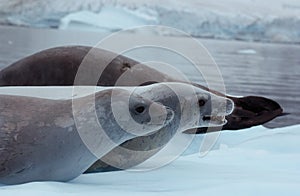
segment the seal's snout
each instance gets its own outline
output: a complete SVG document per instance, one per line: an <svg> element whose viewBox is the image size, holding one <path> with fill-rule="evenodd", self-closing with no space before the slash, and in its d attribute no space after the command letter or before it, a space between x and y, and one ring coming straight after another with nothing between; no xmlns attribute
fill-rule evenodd
<svg viewBox="0 0 300 196"><path fill-rule="evenodd" d="M230 99L222 97L217 96L213 96L211 100L211 106L210 104L211 110L211 115L227 116L228 115L232 113L234 108L234 102Z"/></svg>
<svg viewBox="0 0 300 196"><path fill-rule="evenodd" d="M174 117L174 111L170 108L165 106L158 103L152 103L149 110L149 115L151 118L151 122L150 120L149 124L157 125L161 125L162 126L168 124Z"/></svg>
<svg viewBox="0 0 300 196"><path fill-rule="evenodd" d="M209 106L207 110L203 112L202 120L203 124L209 124L209 126L222 126L226 124L227 122L228 121L224 118L229 115L233 112L234 106L234 102L230 99L214 95L211 95L211 97L208 103ZM202 104L202 102L198 101L198 105Z"/></svg>
<svg viewBox="0 0 300 196"><path fill-rule="evenodd" d="M173 118L174 117L174 113L172 109L161 104L156 102L140 101L138 103L132 104L130 108L130 112L131 116L135 122L142 125L153 126L163 126L170 122Z"/></svg>
<svg viewBox="0 0 300 196"><path fill-rule="evenodd" d="M230 99L226 98L225 104L226 103L225 115L229 115L233 112L234 108L234 102Z"/></svg>

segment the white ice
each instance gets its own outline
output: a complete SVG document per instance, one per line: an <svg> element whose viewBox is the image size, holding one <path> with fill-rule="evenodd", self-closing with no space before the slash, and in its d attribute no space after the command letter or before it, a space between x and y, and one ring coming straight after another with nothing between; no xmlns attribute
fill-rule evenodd
<svg viewBox="0 0 300 196"><path fill-rule="evenodd" d="M194 195L277 195L298 195L300 190L300 150L298 146L300 137L300 125L283 128L268 129L261 126L234 132L222 132L214 149L210 151L205 157L199 157L198 148L203 136L198 136L190 148L194 154L179 157L176 161L164 167L152 171L142 172L132 172L124 171L82 175L76 179L67 183L51 182L37 182L11 186L0 186L0 194L5 196L22 194L23 196L42 195L46 196L65 195L134 195L155 195L159 194L168 195L181 195L185 194Z"/></svg>
<svg viewBox="0 0 300 196"><path fill-rule="evenodd" d="M71 0L29 0L25 1L21 0L2 0L0 3L0 24L6 24L30 26L35 27L52 27L64 29L74 29L98 30L110 32L142 25L164 25L174 27L184 31L194 36L228 39L234 39L256 41L300 43L300 1L296 0L266 0L262 1L256 0L226 0L222 1L218 0L200 0L196 1L192 0L164 0L166 1L156 0L149 1L141 0L117 0L113 1L103 0L79 0L75 1Z"/></svg>

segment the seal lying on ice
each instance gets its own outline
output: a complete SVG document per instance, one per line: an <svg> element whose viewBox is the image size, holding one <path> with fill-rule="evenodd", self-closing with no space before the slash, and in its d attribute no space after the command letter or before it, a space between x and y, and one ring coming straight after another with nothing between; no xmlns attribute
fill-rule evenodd
<svg viewBox="0 0 300 196"><path fill-rule="evenodd" d="M72 99L59 100L20 96L8 95L0 95L0 183L7 184L15 184L33 181L68 181L80 175L100 157L122 143L132 138L152 133L167 125L174 118L174 113L171 109L135 94L131 94L128 90L115 88L100 91L93 95ZM127 117L121 128L120 122L124 116L123 113L130 115L134 123L129 122ZM121 115L114 115L112 108L117 109L116 113ZM91 150L89 146L95 146L96 151ZM88 144L82 138L86 136L88 139ZM112 103L112 94L113 92L114 98ZM102 126L97 126L97 122Z"/></svg>
<svg viewBox="0 0 300 196"><path fill-rule="evenodd" d="M145 98L162 104L174 111L174 116L170 122L165 126L162 127L154 133L128 140L112 150L100 160L99 160L86 172L107 171L111 168L120 169L127 169L137 165L143 162L161 150L174 137L176 133L181 133L186 130L195 128L221 126L226 124L225 116L230 114L234 107L233 103L230 99L220 96L218 96L195 86L183 83L157 83L151 85L136 87L97 87L100 91L107 88L111 89L112 88L128 90L140 95ZM89 88L95 89L95 87L68 87L63 87L2 87L1 92L3 94L9 94L30 95L37 92L46 97L50 95L56 94L56 98L61 99L65 97L58 97L62 94L69 94L69 96L75 92L71 89L80 89L86 90ZM76 97L81 96L75 91ZM181 153L179 147L177 152ZM18 91L11 91L17 88Z"/></svg>

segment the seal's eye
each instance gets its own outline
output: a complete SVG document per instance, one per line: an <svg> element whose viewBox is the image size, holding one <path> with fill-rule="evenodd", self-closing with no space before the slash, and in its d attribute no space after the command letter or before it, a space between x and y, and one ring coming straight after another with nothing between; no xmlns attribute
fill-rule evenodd
<svg viewBox="0 0 300 196"><path fill-rule="evenodd" d="M144 112L145 111L145 107L143 106L137 106L135 109L136 113L140 114Z"/></svg>
<svg viewBox="0 0 300 196"><path fill-rule="evenodd" d="M204 101L206 100L200 99L198 100L198 104L200 107L205 105L206 102Z"/></svg>

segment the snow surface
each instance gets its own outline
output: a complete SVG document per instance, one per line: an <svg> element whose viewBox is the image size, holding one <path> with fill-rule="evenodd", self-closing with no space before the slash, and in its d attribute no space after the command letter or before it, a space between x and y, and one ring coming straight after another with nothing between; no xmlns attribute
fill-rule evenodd
<svg viewBox="0 0 300 196"><path fill-rule="evenodd" d="M164 0L166 1L156 0L149 1L141 0L117 0L113 1L105 0L79 0L75 1L71 0L25 0L2 0L0 3L0 24L7 24L37 27L51 27L65 29L73 28L112 32L120 29L124 29L142 25L164 25L174 27L184 31L194 36L228 39L236 39L256 41L281 42L296 43L300 43L300 0L266 0L262 1L256 0L226 0L222 1L218 0L200 0L196 1L192 0ZM174 32L158 32L156 33L171 34Z"/></svg>
<svg viewBox="0 0 300 196"><path fill-rule="evenodd" d="M46 196L65 195L145 195L180 195L184 194L197 195L275 195L299 195L300 191L300 150L299 146L300 134L300 125L290 127L273 129L269 129L259 126L248 129L233 132L229 131L222 132L214 149L209 152L206 156L200 157L198 153L200 144L204 136L197 136L189 148L189 155L182 156L172 163L164 167L155 170L144 172L131 172L127 171L113 172L83 175L68 183L51 182L37 182L11 186L0 186L0 194L6 196L22 194L24 196L42 195ZM189 137L187 134L183 137Z"/></svg>
<svg viewBox="0 0 300 196"><path fill-rule="evenodd" d="M21 195L25 196L42 195L46 196L65 195L87 195L91 196L96 195L155 195L159 194L166 195L183 195L181 194L198 195L252 195L299 195L300 191L300 149L299 145L300 137L300 125L297 125L288 127L271 129L259 126L237 131L222 131L212 149L204 155L200 154L200 148L207 137L217 133L196 136L193 141L183 154L176 160L166 166L150 171L123 171L81 175L73 181L65 183L55 182L36 182L19 185L8 186L0 185L0 196ZM28 95L39 97L49 98L53 96L60 99L70 97L72 88L60 87L50 87L46 88L34 87L2 87L0 94ZM182 137L190 139L191 135L182 134ZM54 95L52 90L55 90L56 94Z"/></svg>

